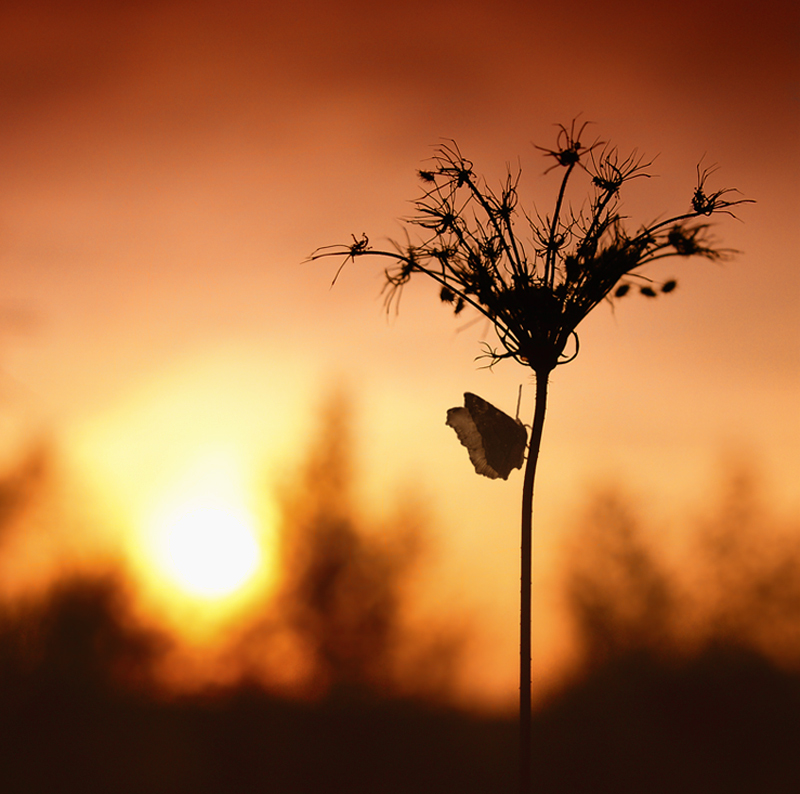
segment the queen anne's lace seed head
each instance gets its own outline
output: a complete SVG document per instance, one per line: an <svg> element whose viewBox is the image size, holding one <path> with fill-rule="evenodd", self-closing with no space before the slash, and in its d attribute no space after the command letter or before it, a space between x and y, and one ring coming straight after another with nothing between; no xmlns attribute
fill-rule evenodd
<svg viewBox="0 0 800 794"><path fill-rule="evenodd" d="M529 215L520 209L518 193L519 172L509 172L498 193L475 175L472 162L463 157L454 141L438 147L430 168L417 171L425 190L415 204L416 213L405 222L423 231L421 240L385 250L372 248L365 234L348 245L319 249L311 257L341 256L345 262L366 255L389 258L385 287L387 307L396 302L404 285L418 272L439 283L441 300L459 314L468 306L490 319L501 344L485 351L491 365L510 357L542 374L573 358L565 353L571 338L577 347L577 326L601 301L626 296L634 284L643 296L651 298L674 291L675 279L658 285L641 273L646 264L665 258L696 256L719 260L731 251L717 247L709 234L709 224L698 219L720 214L732 215L732 208L749 200L734 198L732 189L708 190L707 181L716 169L697 169L697 183L686 211L632 230L620 210L620 193L630 180L650 176L647 163L635 151L623 159L616 148L601 141L584 142L588 124L559 125L555 149L537 147L554 163L546 170L563 169L552 213ZM577 212L568 201L567 192L580 173L588 176L591 194Z"/></svg>

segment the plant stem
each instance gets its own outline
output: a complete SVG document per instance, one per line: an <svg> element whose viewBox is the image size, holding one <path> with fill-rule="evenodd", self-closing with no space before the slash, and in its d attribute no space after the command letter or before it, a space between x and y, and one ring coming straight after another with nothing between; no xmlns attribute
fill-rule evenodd
<svg viewBox="0 0 800 794"><path fill-rule="evenodd" d="M523 485L521 535L520 634L520 693L519 728L520 794L531 794L532 722L531 677L531 624L533 552L532 516L534 484L546 409L547 391L550 370L536 372L536 392L534 414Z"/></svg>

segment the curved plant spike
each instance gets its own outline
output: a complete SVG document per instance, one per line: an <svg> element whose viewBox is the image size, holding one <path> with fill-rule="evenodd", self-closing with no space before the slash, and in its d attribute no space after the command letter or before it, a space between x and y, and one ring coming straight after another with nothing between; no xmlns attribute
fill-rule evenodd
<svg viewBox="0 0 800 794"><path fill-rule="evenodd" d="M721 259L734 252L717 246L710 234L709 217L733 214L733 207L751 202L729 188L712 190L707 185L716 168L697 168L697 181L684 210L633 229L620 209L620 196L628 181L650 177L650 163L634 152L624 157L613 146L597 139L588 144L583 141L588 125L574 120L569 127L559 125L554 148L538 147L552 163L545 173L559 169L561 174L551 214L527 214L520 206L518 191L520 172L509 172L497 191L480 178L452 140L438 146L429 167L418 172L424 191L414 204L415 213L404 221L407 227L418 231L417 240L374 249L365 234L347 244L317 249L310 259L333 257L341 260L334 282L347 262L366 256L387 259L385 289L387 309L397 302L404 286L418 273L436 282L441 301L457 315L469 308L491 321L500 344L496 348L484 343L490 367L509 357L533 371L536 377L536 398L523 485L521 559L520 680L520 792L529 794L531 779L531 638L532 506L534 479L545 413L549 375L555 367L575 359L579 345L577 327L601 301L621 299L635 286L640 294L651 299L676 289L675 279L658 285L641 272L650 263L670 257ZM577 178L588 180L588 195L576 210L568 198Z"/></svg>

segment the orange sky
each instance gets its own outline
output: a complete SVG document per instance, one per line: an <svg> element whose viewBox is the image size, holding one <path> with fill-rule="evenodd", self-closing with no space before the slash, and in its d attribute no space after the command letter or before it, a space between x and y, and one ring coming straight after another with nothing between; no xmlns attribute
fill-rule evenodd
<svg viewBox="0 0 800 794"><path fill-rule="evenodd" d="M415 172L442 138L454 138L490 181L503 178L507 162L523 166L522 197L546 207L556 184L532 143L551 144L555 125L582 114L602 137L653 157L659 178L636 184L626 205L634 220L685 209L699 160L720 164L718 187L735 186L757 202L718 228L724 244L744 252L726 265L677 261L666 273L679 277L677 293L654 302L631 298L612 311L602 305L583 327L581 357L553 375L538 493L537 543L546 569L563 516L579 504L587 483L622 480L655 507L702 499L720 459L733 450L755 455L783 508L797 509L800 376L800 201L800 82L797 3L681 2L668 5L510 2L406 3L384 8L373 2L219 2L69 3L32 1L0 9L0 306L4 314L2 381L4 432L44 430L70 455L124 488L158 456L190 457L197 445L229 445L279 471L302 450L311 416L331 384L341 380L353 388L369 492L376 501L398 481L417 483L439 515L452 590L498 621L496 643L514 670L519 475L504 483L478 480L443 417L470 389L512 413L523 382L523 418L533 409L529 375L511 363L490 372L477 369L481 324L462 331L425 283L407 290L398 318L386 322L380 301L381 267L364 259L346 269L332 291L333 263L300 264L315 247L351 239L349 233L396 236L418 190Z"/></svg>

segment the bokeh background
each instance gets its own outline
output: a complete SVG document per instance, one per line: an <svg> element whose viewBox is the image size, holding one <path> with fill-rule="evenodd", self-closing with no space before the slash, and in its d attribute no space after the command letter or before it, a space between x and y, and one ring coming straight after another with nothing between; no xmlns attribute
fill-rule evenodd
<svg viewBox="0 0 800 794"><path fill-rule="evenodd" d="M472 390L513 415L521 385L521 417L528 421L534 403L531 377L514 364L484 370L475 359L491 329L450 315L427 284L410 285L396 315L383 309L381 263L360 259L335 278L336 262L306 262L312 250L366 233L375 241L400 236L419 188L415 173L443 140L454 139L491 185L520 166L522 201L547 211L558 181L534 145L553 145L558 123L589 120L588 133L653 159L654 178L633 183L624 205L634 224L687 208L699 163L720 165L711 188L735 187L757 202L717 224L721 243L740 252L724 263L676 262L653 276L678 278L678 290L655 301L633 297L597 309L582 328L580 357L553 375L536 502L535 671L537 703L550 703L562 686L633 652L687 659L718 645L747 648L736 672L771 687L797 669L796 602L800 356L799 182L800 118L799 20L794 2L676 2L667 7L627 3L411 2L66 2L32 2L0 6L0 351L3 487L2 578L7 666L40 693L17 702L20 713L47 713L45 671L69 681L95 657L103 676L116 669L130 691L199 698L209 685L283 703L324 703L332 690L384 692L465 709L499 731L475 745L505 748L516 692L519 474L504 482L479 479L444 418ZM248 510L261 559L242 588L199 598L166 571L156 549L165 518L211 494L224 511ZM191 748L198 723L165 710L159 730ZM188 790L198 746L171 763L174 790ZM614 678L668 693L660 668ZM689 722L711 733L724 710L711 704ZM699 688L728 667L704 655ZM630 729L630 690L613 701ZM124 639L97 658L106 630ZM53 727L55 747L75 726ZM72 667L51 667L72 646ZM231 705L230 724L248 724ZM791 736L788 716L774 735Z"/></svg>

